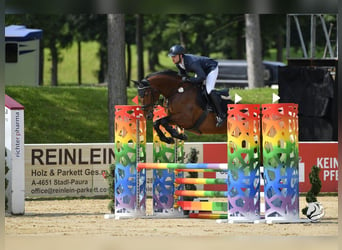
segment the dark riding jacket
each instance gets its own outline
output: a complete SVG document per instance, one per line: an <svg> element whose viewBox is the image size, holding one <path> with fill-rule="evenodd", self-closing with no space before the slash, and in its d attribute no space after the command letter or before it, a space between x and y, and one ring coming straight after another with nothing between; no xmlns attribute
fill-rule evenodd
<svg viewBox="0 0 342 250"><path fill-rule="evenodd" d="M183 57L184 67L185 65L185 70L179 66L179 64L176 65L179 71L179 72L182 76L186 76L188 71L196 74L196 77L191 77L187 80L192 83L202 83L206 78L209 73L217 67L218 63L218 62L210 58L203 56L198 56L190 54L184 54Z"/></svg>

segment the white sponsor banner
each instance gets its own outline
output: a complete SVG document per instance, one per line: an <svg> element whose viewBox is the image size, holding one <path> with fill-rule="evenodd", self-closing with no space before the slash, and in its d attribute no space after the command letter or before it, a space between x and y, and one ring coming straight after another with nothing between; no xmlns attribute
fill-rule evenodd
<svg viewBox="0 0 342 250"><path fill-rule="evenodd" d="M24 107L11 98L6 95L5 120L5 146L7 155L6 160L9 170L7 174L6 173L6 178L9 182L6 191L6 196L8 199L8 211L13 214L24 214L25 206L24 207L25 193L25 186L24 182L25 178L24 173Z"/></svg>
<svg viewBox="0 0 342 250"><path fill-rule="evenodd" d="M63 196L76 197L103 196L108 195L108 182L103 176L103 172L109 170L110 165L115 163L113 144L109 143L107 144L29 144L25 145L25 166L26 186L25 191L26 197L65 197Z"/></svg>
<svg viewBox="0 0 342 250"><path fill-rule="evenodd" d="M88 197L104 196L108 195L108 189L109 185L107 181L103 176L103 171L108 171L111 164L115 164L114 143L95 143L85 144L25 144L25 193L26 197ZM189 143L184 146L184 152L186 156L194 147L198 150L198 162L203 162L203 144L199 143ZM152 195L153 175L152 170L147 170L147 185L146 187L147 195ZM153 162L152 143L147 143L146 148L146 162Z"/></svg>

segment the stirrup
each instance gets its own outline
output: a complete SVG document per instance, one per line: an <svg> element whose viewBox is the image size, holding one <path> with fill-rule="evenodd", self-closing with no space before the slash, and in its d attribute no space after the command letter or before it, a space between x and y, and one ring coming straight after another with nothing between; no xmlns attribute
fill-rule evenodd
<svg viewBox="0 0 342 250"><path fill-rule="evenodd" d="M217 116L216 118L217 120L216 127L220 127L224 122L226 120L226 116L222 116L224 117Z"/></svg>

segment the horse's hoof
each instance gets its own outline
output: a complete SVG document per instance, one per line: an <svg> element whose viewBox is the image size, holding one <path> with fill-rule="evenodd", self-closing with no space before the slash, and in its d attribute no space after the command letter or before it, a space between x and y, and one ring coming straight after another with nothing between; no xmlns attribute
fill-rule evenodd
<svg viewBox="0 0 342 250"><path fill-rule="evenodd" d="M173 138L171 137L167 137L161 140L168 144L174 144L175 142Z"/></svg>
<svg viewBox="0 0 342 250"><path fill-rule="evenodd" d="M184 141L188 139L188 136L186 134L182 134L182 136L181 140L185 140Z"/></svg>

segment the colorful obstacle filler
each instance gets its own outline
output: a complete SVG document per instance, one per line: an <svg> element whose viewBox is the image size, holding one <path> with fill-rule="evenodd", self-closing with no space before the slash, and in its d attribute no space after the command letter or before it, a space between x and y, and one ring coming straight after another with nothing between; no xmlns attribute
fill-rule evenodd
<svg viewBox="0 0 342 250"><path fill-rule="evenodd" d="M131 106L117 105L115 108L115 143L114 147L115 157L115 183L114 187L115 199L115 218L118 219L124 217L135 217L139 215L145 215L146 211L146 170L137 171L137 162L146 161L146 121L139 106Z"/></svg>
<svg viewBox="0 0 342 250"><path fill-rule="evenodd" d="M235 222L239 221L243 222L253 222L260 219L260 165L259 161L260 141L260 105L248 104L232 104L228 106L227 130L228 170L228 222Z"/></svg>
<svg viewBox="0 0 342 250"><path fill-rule="evenodd" d="M264 177L265 217L266 221L278 221L295 222L299 220L299 198L298 145L298 105L290 103L283 103L279 104L262 104L262 111L263 115L262 122L262 134Z"/></svg>
<svg viewBox="0 0 342 250"><path fill-rule="evenodd" d="M174 182L176 177L183 177L184 173L176 170L168 169L153 169L153 215L159 216L160 215L164 216L166 215L175 217L176 216L183 215L183 211L180 210L176 202L181 198L174 195L175 191L182 189L184 185L180 185ZM160 162L167 162L172 163L183 162L184 156L184 142L176 139L174 144L168 144L161 141L158 135L154 129L153 131L153 162L157 163ZM154 110L154 121L163 117L167 115L164 108L158 105ZM166 136L170 136L163 126L161 129Z"/></svg>

